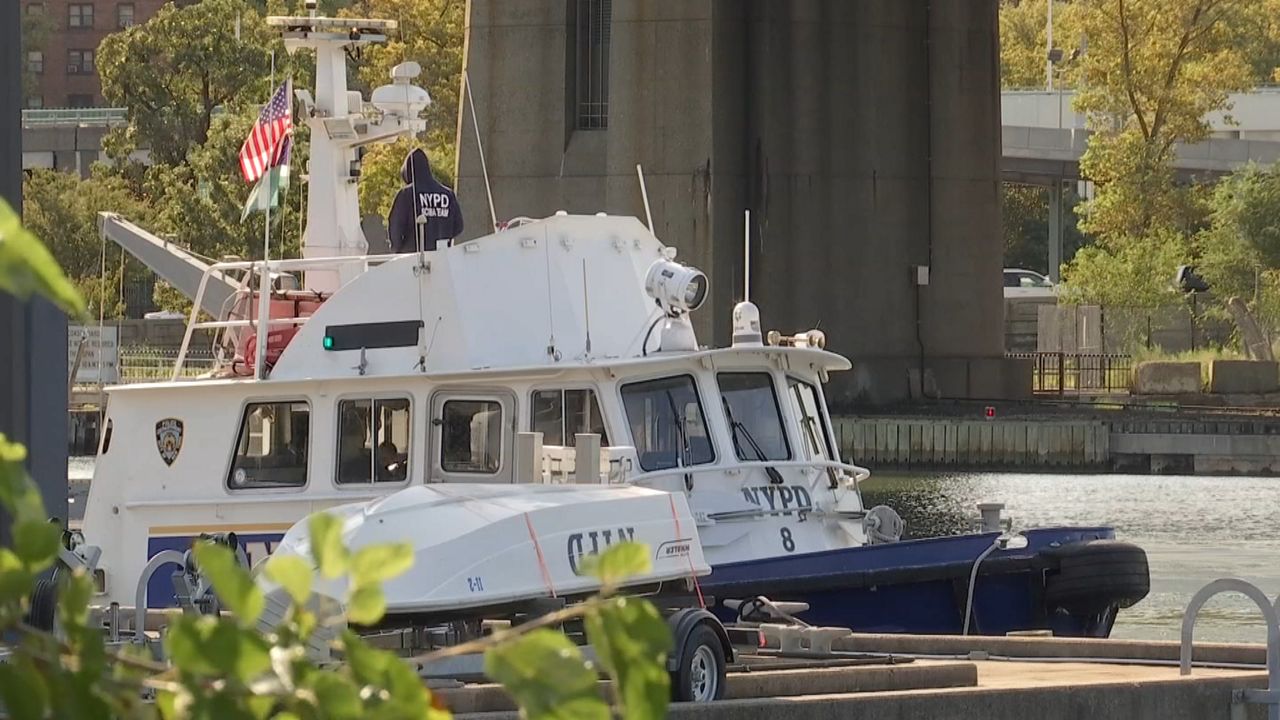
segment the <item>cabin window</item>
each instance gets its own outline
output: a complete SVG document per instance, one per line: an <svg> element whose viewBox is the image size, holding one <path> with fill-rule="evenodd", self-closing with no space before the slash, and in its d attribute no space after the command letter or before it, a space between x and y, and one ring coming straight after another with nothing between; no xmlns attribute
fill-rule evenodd
<svg viewBox="0 0 1280 720"><path fill-rule="evenodd" d="M590 389L535 390L532 394L532 431L542 433L544 445L575 447L577 433L588 433L600 435L602 447L609 445L606 429L595 392Z"/></svg>
<svg viewBox="0 0 1280 720"><path fill-rule="evenodd" d="M816 387L799 379L788 377L788 396L792 410L799 421L802 445L810 459L827 460L835 460L825 421L821 399Z"/></svg>
<svg viewBox="0 0 1280 720"><path fill-rule="evenodd" d="M445 472L487 474L496 474L500 468L502 439L503 416L502 405L498 401L484 400L459 399L446 401L443 405L441 443L441 467Z"/></svg>
<svg viewBox="0 0 1280 720"><path fill-rule="evenodd" d="M742 461L783 461L792 459L772 378L768 373L760 372L719 373L717 377L724 411L737 458Z"/></svg>
<svg viewBox="0 0 1280 720"><path fill-rule="evenodd" d="M689 374L656 380L632 383L622 386L621 393L632 437L642 470L649 471L711 463L715 461L715 454L693 377Z"/></svg>
<svg viewBox="0 0 1280 720"><path fill-rule="evenodd" d="M228 480L228 487L233 490L261 488L294 488L306 485L309 445L309 404L301 401L248 404L245 410L241 425L235 454Z"/></svg>
<svg viewBox="0 0 1280 720"><path fill-rule="evenodd" d="M410 401L406 398L387 399L359 399L343 400L338 403L338 447L337 480L339 484L367 484L377 482L403 482L408 476L410 425Z"/></svg>

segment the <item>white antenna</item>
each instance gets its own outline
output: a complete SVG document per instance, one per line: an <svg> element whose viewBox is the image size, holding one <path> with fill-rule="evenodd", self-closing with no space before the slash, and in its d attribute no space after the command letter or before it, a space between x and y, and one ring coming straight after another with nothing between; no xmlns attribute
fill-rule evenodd
<svg viewBox="0 0 1280 720"><path fill-rule="evenodd" d="M469 79L469 73L464 70L464 88L471 114L477 145L491 218L493 229L498 231L498 225L492 192L486 164L476 111L474 106L473 95Z"/></svg>
<svg viewBox="0 0 1280 720"><path fill-rule="evenodd" d="M582 264L583 294L584 298L585 341L585 354L589 356L592 348L590 332L589 305L588 292L586 259L583 257Z"/></svg>
<svg viewBox="0 0 1280 720"><path fill-rule="evenodd" d="M644 177L641 164L637 164L636 167L637 172L649 229L651 233L654 233L654 225Z"/></svg>
<svg viewBox="0 0 1280 720"><path fill-rule="evenodd" d="M744 211L745 216L744 229L744 302L750 302L750 272L751 250L751 240L750 209Z"/></svg>

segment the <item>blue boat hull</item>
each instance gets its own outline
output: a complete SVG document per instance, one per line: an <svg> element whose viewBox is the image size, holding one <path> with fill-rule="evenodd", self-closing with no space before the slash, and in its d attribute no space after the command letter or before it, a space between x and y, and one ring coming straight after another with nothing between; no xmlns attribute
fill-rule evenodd
<svg viewBox="0 0 1280 720"><path fill-rule="evenodd" d="M772 600L805 602L811 607L798 617L813 625L846 627L863 632L934 634L961 634L963 627L969 579L975 561L998 537L997 532L934 538L719 565L701 583L703 592L718 599L766 596ZM1024 532L1029 544L1022 549L996 549L981 564L975 585L970 633L1000 636L1012 631L1049 630L1058 636L1107 637L1118 609L1114 604L1099 612L1072 614L1062 610L1050 610L1045 601L1046 575L1056 571L1055 550L1069 544L1114 538L1113 529L1103 527L1041 528ZM734 612L722 606L715 609L726 622L737 618Z"/></svg>

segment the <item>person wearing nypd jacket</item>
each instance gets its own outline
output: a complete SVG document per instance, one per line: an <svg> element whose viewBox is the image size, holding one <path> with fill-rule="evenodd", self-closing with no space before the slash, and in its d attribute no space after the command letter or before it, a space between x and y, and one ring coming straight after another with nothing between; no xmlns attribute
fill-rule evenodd
<svg viewBox="0 0 1280 720"><path fill-rule="evenodd" d="M389 243L393 253L409 253L418 251L418 233L422 234L422 248L429 251L437 249L441 241L447 243L462 234L463 227L462 211L454 191L434 178L427 156L423 150L415 147L406 157L401 169L401 176L405 184L395 196L388 219Z"/></svg>

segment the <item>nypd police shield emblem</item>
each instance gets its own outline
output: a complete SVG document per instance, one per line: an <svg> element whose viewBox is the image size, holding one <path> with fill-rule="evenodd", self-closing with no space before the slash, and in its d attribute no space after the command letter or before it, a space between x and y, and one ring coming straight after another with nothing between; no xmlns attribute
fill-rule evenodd
<svg viewBox="0 0 1280 720"><path fill-rule="evenodd" d="M162 459L166 464L171 466L176 459L182 447L184 431L184 425L182 420L174 418L166 418L157 422L155 429L157 448Z"/></svg>

